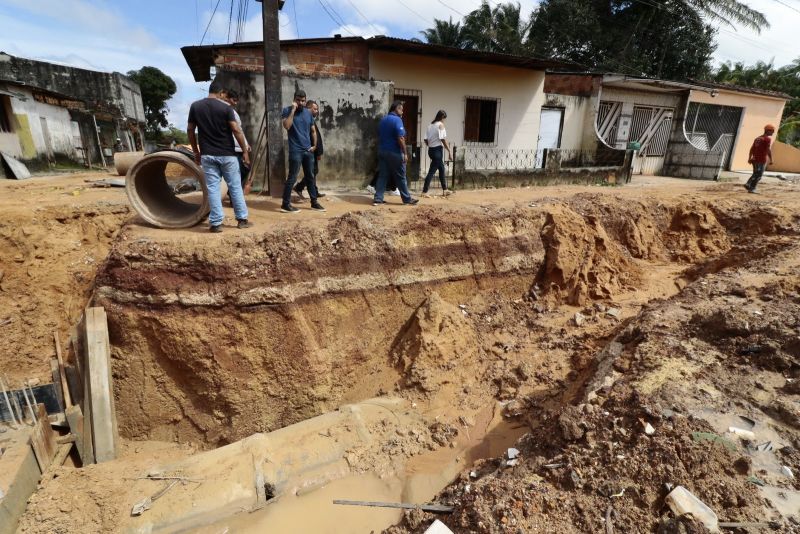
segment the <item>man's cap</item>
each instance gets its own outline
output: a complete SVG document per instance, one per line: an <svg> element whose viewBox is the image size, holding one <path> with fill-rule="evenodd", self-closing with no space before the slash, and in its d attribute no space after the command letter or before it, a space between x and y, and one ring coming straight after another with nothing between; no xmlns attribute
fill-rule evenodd
<svg viewBox="0 0 800 534"><path fill-rule="evenodd" d="M770 130L774 132L776 130L775 126L771 124L766 124L764 128L765 131Z"/></svg>

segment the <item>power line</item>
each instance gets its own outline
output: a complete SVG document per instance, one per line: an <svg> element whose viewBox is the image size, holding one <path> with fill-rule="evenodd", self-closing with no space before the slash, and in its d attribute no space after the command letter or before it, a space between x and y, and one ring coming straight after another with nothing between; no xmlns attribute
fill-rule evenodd
<svg viewBox="0 0 800 534"><path fill-rule="evenodd" d="M230 43L230 38L231 28L233 20L233 12L234 0L231 0L230 4L230 8L228 28L227 38L226 42Z"/></svg>
<svg viewBox="0 0 800 534"><path fill-rule="evenodd" d="M294 18L296 30L297 37L299 38L301 37L297 18L296 6L297 0L292 0L293 11L294 13Z"/></svg>
<svg viewBox="0 0 800 534"><path fill-rule="evenodd" d="M207 33L213 20L221 0L217 0L217 2L212 12L211 16L200 41L201 46Z"/></svg>
<svg viewBox="0 0 800 534"><path fill-rule="evenodd" d="M323 8L327 14L335 24L339 25L341 28L352 36L356 36L347 26L341 19L337 20L336 18L326 5L323 2L323 0L318 0L318 2ZM332 7L330 8L335 14L335 9L334 11Z"/></svg>
<svg viewBox="0 0 800 534"><path fill-rule="evenodd" d="M441 0L437 0L440 4L446 7L457 14L464 18L467 16L452 7Z"/></svg>
<svg viewBox="0 0 800 534"><path fill-rule="evenodd" d="M381 31L373 24L371 22L357 7L351 0L347 0L348 2L353 8L367 23L374 31L375 29L376 35L382 34L381 33Z"/></svg>
<svg viewBox="0 0 800 534"><path fill-rule="evenodd" d="M787 3L782 0L772 0L777 3L782 5L798 13L800 13L800 9L797 8Z"/></svg>
<svg viewBox="0 0 800 534"><path fill-rule="evenodd" d="M412 13L414 14L422 20L427 24L431 24L431 21L427 19L416 11L414 10L401 0L397 0L399 3Z"/></svg>

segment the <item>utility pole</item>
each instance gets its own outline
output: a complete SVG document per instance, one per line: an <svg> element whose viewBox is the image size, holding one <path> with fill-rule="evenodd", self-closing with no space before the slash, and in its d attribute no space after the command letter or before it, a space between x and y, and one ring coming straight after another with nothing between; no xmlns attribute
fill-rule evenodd
<svg viewBox="0 0 800 534"><path fill-rule="evenodd" d="M282 129L280 116L281 110L281 76L279 22L278 14L284 4L284 0L255 0L262 3L264 62L264 74L267 150L267 176L266 185L272 197L281 197L286 176Z"/></svg>

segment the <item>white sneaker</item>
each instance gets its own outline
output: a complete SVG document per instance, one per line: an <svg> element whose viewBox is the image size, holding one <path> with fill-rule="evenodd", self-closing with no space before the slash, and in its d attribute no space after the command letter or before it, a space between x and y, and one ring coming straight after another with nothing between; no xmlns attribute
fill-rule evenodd
<svg viewBox="0 0 800 534"><path fill-rule="evenodd" d="M395 189L394 191L390 192L390 195L397 196L401 196L399 189Z"/></svg>
<svg viewBox="0 0 800 534"><path fill-rule="evenodd" d="M374 187L372 185L368 185L367 184L366 189L369 193L374 195L376 191Z"/></svg>

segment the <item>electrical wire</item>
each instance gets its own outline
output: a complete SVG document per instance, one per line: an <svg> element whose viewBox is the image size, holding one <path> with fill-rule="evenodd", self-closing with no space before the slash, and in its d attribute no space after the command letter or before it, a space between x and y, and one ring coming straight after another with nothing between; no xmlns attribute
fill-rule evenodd
<svg viewBox="0 0 800 534"><path fill-rule="evenodd" d="M212 12L211 16L200 41L201 46L209 29L213 20L220 3L221 0L217 0L217 2Z"/></svg>
<svg viewBox="0 0 800 534"><path fill-rule="evenodd" d="M443 1L441 0L437 0L439 3L452 11L464 18L467 16L452 7Z"/></svg>
<svg viewBox="0 0 800 534"><path fill-rule="evenodd" d="M294 15L294 20L296 29L296 33L298 38L301 38L298 22L297 15L296 6L297 0L292 0L292 4Z"/></svg>
<svg viewBox="0 0 800 534"><path fill-rule="evenodd" d="M336 13L337 17L338 14L332 7L328 8L322 0L317 0L334 23L340 26L342 30L348 32L352 37L357 35L351 31L348 26L341 18L337 19L333 13Z"/></svg>
<svg viewBox="0 0 800 534"><path fill-rule="evenodd" d="M351 0L347 0L348 2L353 8L361 17L376 33L376 35L380 35L381 31L363 14Z"/></svg>
<svg viewBox="0 0 800 534"><path fill-rule="evenodd" d="M231 0L230 4L229 17L228 29L226 42L230 44L230 38L231 30L233 19L233 14L234 0Z"/></svg>
<svg viewBox="0 0 800 534"><path fill-rule="evenodd" d="M400 4L412 13L414 14L422 20L427 24L432 24L432 21L431 21L420 14L407 5L406 3L401 0L397 0Z"/></svg>
<svg viewBox="0 0 800 534"><path fill-rule="evenodd" d="M790 9L797 12L798 13L800 13L800 9L797 8L787 3L782 0L773 0L773 1Z"/></svg>

